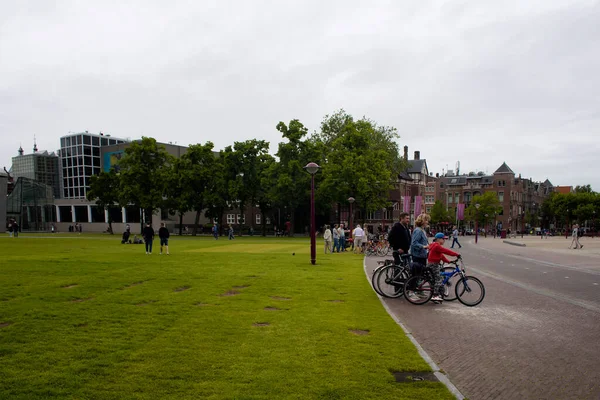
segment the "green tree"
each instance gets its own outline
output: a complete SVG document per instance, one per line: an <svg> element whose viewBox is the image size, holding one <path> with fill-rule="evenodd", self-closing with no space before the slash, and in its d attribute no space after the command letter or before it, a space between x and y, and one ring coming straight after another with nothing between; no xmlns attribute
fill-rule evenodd
<svg viewBox="0 0 600 400"><path fill-rule="evenodd" d="M202 211L204 211L208 204L213 199L209 197L209 192L213 188L219 161L216 154L213 151L214 146L212 142L208 141L204 145L198 144L189 146L187 151L181 158L186 171L183 175L183 182L186 187L186 197L189 198L189 207L196 212L194 227L192 235L196 236Z"/></svg>
<svg viewBox="0 0 600 400"><path fill-rule="evenodd" d="M590 184L586 184L588 185L577 186L575 187L574 192L577 193L594 193L592 189Z"/></svg>
<svg viewBox="0 0 600 400"><path fill-rule="evenodd" d="M98 175L95 175L90 178L90 188L87 192L87 199L90 201L95 201L98 208L103 211L108 210L108 215L109 233L113 235L111 208L119 204L119 177L113 168L108 172L102 172Z"/></svg>
<svg viewBox="0 0 600 400"><path fill-rule="evenodd" d="M205 202L206 210L205 215L212 220L217 222L220 234L223 234L223 217L225 210L229 208L229 204L231 204L226 171L225 159L227 156L222 150L217 158L217 162L214 167L214 174L209 182L209 186L206 193Z"/></svg>
<svg viewBox="0 0 600 400"><path fill-rule="evenodd" d="M276 162L274 158L269 154L265 154L262 158L262 160L259 165L259 169L258 174L260 182L255 194L256 198L255 199L261 213L261 226L262 236L266 236L266 217L273 209L273 201L270 195L270 188L274 186L276 182L273 178L273 176L270 172L273 166Z"/></svg>
<svg viewBox="0 0 600 400"><path fill-rule="evenodd" d="M486 192L481 195L474 196L469 206L465 211L465 218L469 221L477 221L480 226L486 226L487 222L502 211L502 207L495 192L489 191L491 192ZM478 209L475 204L480 204Z"/></svg>
<svg viewBox="0 0 600 400"><path fill-rule="evenodd" d="M276 154L280 162L272 163L267 173L268 181L273 183L269 196L277 205L289 207L291 228L290 235L294 235L295 225L295 212L299 205L306 201L308 192L310 188L310 176L303 168L308 162L316 160L311 159L315 154L313 144L306 140L307 130L300 121L294 119L287 125L283 122L278 122L277 129L287 141L279 143L278 150Z"/></svg>
<svg viewBox="0 0 600 400"><path fill-rule="evenodd" d="M407 165L399 153L397 144L398 134L394 128L379 126L374 122L365 118L357 120L342 110L325 117L321 125L321 131L314 135L315 148L321 152L322 176L319 181L318 199L328 205L333 202L346 204L349 196L356 198L355 209L363 209L363 215L389 206L389 192L393 187L398 175Z"/></svg>
<svg viewBox="0 0 600 400"><path fill-rule="evenodd" d="M452 218L450 214L444 205L441 200L436 200L436 201L431 209L430 217L431 217L431 225L437 225L443 222L451 222Z"/></svg>
<svg viewBox="0 0 600 400"><path fill-rule="evenodd" d="M143 229L144 219L151 224L153 212L163 206L167 182L169 175L169 166L172 162L172 157L168 154L163 146L159 146L155 139L144 137L139 141L132 142L125 152L125 156L119 161L120 173L120 204L132 204L144 210L144 218L140 221Z"/></svg>
<svg viewBox="0 0 600 400"><path fill-rule="evenodd" d="M165 191L166 198L164 204L172 215L177 215L179 220L179 235L182 235L183 229L183 215L192 209L192 190L189 184L189 162L185 158L181 157L174 160L167 172L167 185Z"/></svg>

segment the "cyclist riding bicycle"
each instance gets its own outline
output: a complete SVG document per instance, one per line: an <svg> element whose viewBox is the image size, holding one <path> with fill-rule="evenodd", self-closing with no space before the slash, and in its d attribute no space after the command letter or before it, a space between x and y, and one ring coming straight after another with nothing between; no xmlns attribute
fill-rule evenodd
<svg viewBox="0 0 600 400"><path fill-rule="evenodd" d="M431 300L435 302L442 302L443 286L442 277L440 273L441 266L440 262L450 262L445 256L446 255L452 256L460 258L460 254L444 247L443 247L446 237L441 231L434 236L433 242L429 247L429 252L427 262L427 267L431 269L434 279L434 295Z"/></svg>

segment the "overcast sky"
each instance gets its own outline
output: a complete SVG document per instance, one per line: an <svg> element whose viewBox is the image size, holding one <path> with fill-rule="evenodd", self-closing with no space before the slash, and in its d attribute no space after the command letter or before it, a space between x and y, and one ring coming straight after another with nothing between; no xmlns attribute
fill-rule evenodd
<svg viewBox="0 0 600 400"><path fill-rule="evenodd" d="M600 176L597 165L600 143L600 2L583 0L363 1L256 1L102 1L0 0L0 165L8 167L20 144L31 153L35 134L40 149L57 150L60 136L85 130L134 139L143 135L184 145L212 140L218 149L234 142L254 138L270 140L273 153L280 139L276 123L298 118L312 131L318 129L323 116L342 108L356 117L367 116L382 125L395 126L401 135L399 146L409 145L410 157L418 149L433 173L461 164L461 172L482 171L492 173L505 161L516 173L537 180L550 179L554 185L590 185L600 192Z"/></svg>

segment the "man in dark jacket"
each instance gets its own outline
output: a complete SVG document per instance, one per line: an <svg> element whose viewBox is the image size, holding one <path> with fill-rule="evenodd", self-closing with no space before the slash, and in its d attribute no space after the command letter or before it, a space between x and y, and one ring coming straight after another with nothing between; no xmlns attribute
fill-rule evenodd
<svg viewBox="0 0 600 400"><path fill-rule="evenodd" d="M394 224L388 236L388 240L393 250L394 261L396 265L400 264L400 254L408 254L411 242L411 234L408 227L410 219L410 215L403 211L400 215L400 221Z"/></svg>
<svg viewBox="0 0 600 400"><path fill-rule="evenodd" d="M164 253L163 252L163 246L165 247L166 253L168 256L169 254L169 250L168 243L170 235L169 230L165 227L165 223L161 223L161 227L159 228L159 232L158 232L160 240L160 254Z"/></svg>
<svg viewBox="0 0 600 400"><path fill-rule="evenodd" d="M154 230L150 225L150 223L147 223L143 230L142 234L144 238L146 250L146 254L150 254L152 253L153 241L155 235Z"/></svg>

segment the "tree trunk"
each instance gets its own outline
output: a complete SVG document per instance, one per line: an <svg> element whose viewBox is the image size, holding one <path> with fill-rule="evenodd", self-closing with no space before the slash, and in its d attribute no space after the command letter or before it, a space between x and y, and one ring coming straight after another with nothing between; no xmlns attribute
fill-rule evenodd
<svg viewBox="0 0 600 400"><path fill-rule="evenodd" d="M110 210L110 206L108 209L107 207L108 213L108 218L109 232L112 236L114 234L113 232L112 223L112 219Z"/></svg>
<svg viewBox="0 0 600 400"><path fill-rule="evenodd" d="M222 207L218 209L218 220L217 218L219 230L219 235L223 236L223 226L222 222L224 210Z"/></svg>
<svg viewBox="0 0 600 400"><path fill-rule="evenodd" d="M179 236L182 236L183 229L182 225L183 217L183 213L180 212L179 215Z"/></svg>
<svg viewBox="0 0 600 400"><path fill-rule="evenodd" d="M295 209L292 208L290 212L290 227L289 236L292 237L294 236L295 220Z"/></svg>
<svg viewBox="0 0 600 400"><path fill-rule="evenodd" d="M195 221L193 230L192 235L193 236L197 236L197 231L200 218L201 212L202 211L196 211Z"/></svg>

